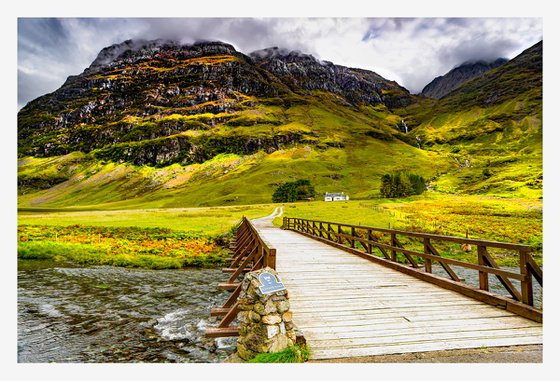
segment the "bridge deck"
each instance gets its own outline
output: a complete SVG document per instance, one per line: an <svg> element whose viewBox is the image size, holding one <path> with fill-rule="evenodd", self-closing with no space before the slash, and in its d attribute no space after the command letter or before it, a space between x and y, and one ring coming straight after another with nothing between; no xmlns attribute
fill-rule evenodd
<svg viewBox="0 0 560 381"><path fill-rule="evenodd" d="M311 359L326 359L455 349L534 344L542 344L542 325L509 312L425 282L350 254L294 232L281 230L272 226L270 217L253 221L260 235L277 249L276 270L289 292L293 321L303 333L312 352Z"/></svg>

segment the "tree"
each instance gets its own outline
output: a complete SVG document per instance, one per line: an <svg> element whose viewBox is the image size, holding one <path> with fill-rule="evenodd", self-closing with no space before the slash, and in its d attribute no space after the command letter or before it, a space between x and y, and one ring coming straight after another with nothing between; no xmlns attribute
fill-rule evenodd
<svg viewBox="0 0 560 381"><path fill-rule="evenodd" d="M381 179L380 194L381 192L382 197L391 198L406 197L412 195L418 195L424 192L426 189L425 179L421 176L415 174L403 172L399 172L391 174L384 174Z"/></svg>
<svg viewBox="0 0 560 381"><path fill-rule="evenodd" d="M305 179L301 179L293 182L288 182L281 185L275 190L272 196L272 202L294 202L300 200L304 200L315 196L315 191L313 186L309 180Z"/></svg>

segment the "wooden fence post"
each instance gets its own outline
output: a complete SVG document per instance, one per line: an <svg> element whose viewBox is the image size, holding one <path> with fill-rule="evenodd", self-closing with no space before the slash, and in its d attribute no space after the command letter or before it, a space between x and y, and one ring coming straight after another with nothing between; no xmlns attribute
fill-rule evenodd
<svg viewBox="0 0 560 381"><path fill-rule="evenodd" d="M428 273L432 273L432 260L429 258L425 258L425 271ZM430 244L430 242L429 238L424 238L424 253L428 255L432 253L431 252L429 248Z"/></svg>
<svg viewBox="0 0 560 381"><path fill-rule="evenodd" d="M488 291L489 289L489 284L488 273L483 271L479 271L479 286L481 290ZM481 245L477 246L478 264L482 266L487 266L485 258L487 254L487 248L484 246L479 246Z"/></svg>
<svg viewBox="0 0 560 381"><path fill-rule="evenodd" d="M396 247L397 245L396 235L395 233L391 233L391 245L392 247ZM397 262L397 251L394 249L392 249L391 252L391 260Z"/></svg>
<svg viewBox="0 0 560 381"><path fill-rule="evenodd" d="M524 277L521 281L521 290L522 302L531 306L534 304L533 297L532 279L532 275L528 268L528 258L526 257L530 255L529 251L521 250L519 251L520 259L520 274Z"/></svg>
<svg viewBox="0 0 560 381"><path fill-rule="evenodd" d="M276 249L270 249L269 253L266 256L267 260L265 262L264 267L268 267L267 266L273 269L276 269Z"/></svg>

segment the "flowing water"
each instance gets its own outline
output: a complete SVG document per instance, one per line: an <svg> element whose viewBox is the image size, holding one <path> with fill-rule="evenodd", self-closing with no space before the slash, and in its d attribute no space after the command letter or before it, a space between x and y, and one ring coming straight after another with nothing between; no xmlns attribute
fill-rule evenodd
<svg viewBox="0 0 560 381"><path fill-rule="evenodd" d="M215 322L210 316L210 308L221 306L228 296L227 292L217 290L217 283L224 280L224 274L215 269L162 270L140 270L103 266L81 267L34 260L30 261L19 260L18 265L18 363L70 362L106 363L121 362L220 362L235 350L235 338L208 339L204 337L204 330L207 324Z"/></svg>
<svg viewBox="0 0 560 381"><path fill-rule="evenodd" d="M64 362L94 362L98 363L119 362L220 362L235 350L235 338L208 339L203 336L206 325L215 321L209 315L211 307L221 306L229 294L216 288L217 283L224 280L224 274L215 269L159 270L141 270L102 266L82 267L56 264L48 261L18 261L18 362L27 363ZM457 274L475 287L478 283L478 272L455 268ZM507 294L495 277L489 277L492 291ZM535 281L535 303L539 308L542 304L542 290ZM434 272L443 275L443 270L434 264Z"/></svg>

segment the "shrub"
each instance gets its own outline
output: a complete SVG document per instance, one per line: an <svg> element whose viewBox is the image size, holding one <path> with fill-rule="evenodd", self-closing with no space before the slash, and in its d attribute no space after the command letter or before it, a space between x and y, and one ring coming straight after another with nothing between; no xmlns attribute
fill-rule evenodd
<svg viewBox="0 0 560 381"><path fill-rule="evenodd" d="M301 363L307 361L309 357L310 352L306 345L295 345L286 348L282 351L273 353L263 353L259 354L252 359L247 362L251 363Z"/></svg>

